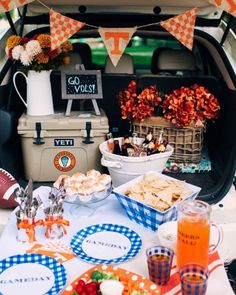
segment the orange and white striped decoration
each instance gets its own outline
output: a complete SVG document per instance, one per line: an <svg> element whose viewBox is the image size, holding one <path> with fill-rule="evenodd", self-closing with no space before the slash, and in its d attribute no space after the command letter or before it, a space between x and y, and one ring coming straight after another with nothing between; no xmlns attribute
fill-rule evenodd
<svg viewBox="0 0 236 295"><path fill-rule="evenodd" d="M194 8L190 10L185 12L184 13L161 22L160 25L164 28L171 34L180 42L190 50L192 50L193 44L194 29L196 18L196 8Z"/></svg>
<svg viewBox="0 0 236 295"><path fill-rule="evenodd" d="M236 16L236 0L210 0L211 3L220 8L235 16Z"/></svg>
<svg viewBox="0 0 236 295"><path fill-rule="evenodd" d="M50 10L50 25L51 45L51 50L55 50L57 48L64 42L83 27L86 24L65 16L51 9Z"/></svg>
<svg viewBox="0 0 236 295"><path fill-rule="evenodd" d="M2 13L8 11L9 11L18 7L22 6L31 2L35 0L0 0L0 13Z"/></svg>

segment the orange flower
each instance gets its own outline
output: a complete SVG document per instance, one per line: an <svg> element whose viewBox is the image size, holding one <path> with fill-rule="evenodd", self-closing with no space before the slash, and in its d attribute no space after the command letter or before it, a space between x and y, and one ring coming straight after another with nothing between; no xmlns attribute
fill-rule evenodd
<svg viewBox="0 0 236 295"><path fill-rule="evenodd" d="M72 42L66 41L65 42L60 45L62 46L60 46L63 53L66 53L73 50L73 45L70 43Z"/></svg>
<svg viewBox="0 0 236 295"><path fill-rule="evenodd" d="M119 106L120 104L122 118L131 120L133 119L137 120L142 121L147 117L151 116L154 111L154 107L156 107L163 101L157 90L156 85L152 85L146 88L137 96L137 87L136 83L133 79L124 91L120 91L118 94Z"/></svg>
<svg viewBox="0 0 236 295"><path fill-rule="evenodd" d="M21 40L21 37L16 35L13 35L9 37L6 43L8 49L11 49L20 44Z"/></svg>
<svg viewBox="0 0 236 295"><path fill-rule="evenodd" d="M170 95L166 95L163 104L163 109L164 117L168 120L172 122L176 127L185 127L190 126L192 122L195 122L195 126L202 127L205 121L211 119L216 119L219 114L220 107L219 103L217 99L214 95L210 93L208 89L202 86L196 84L189 87L182 87L173 91Z"/></svg>
<svg viewBox="0 0 236 295"><path fill-rule="evenodd" d="M41 48L50 48L51 44L51 40L50 35L46 34L42 34L38 35L37 39L40 44Z"/></svg>
<svg viewBox="0 0 236 295"><path fill-rule="evenodd" d="M49 56L42 52L35 57L35 61L39 64L47 64L49 61Z"/></svg>

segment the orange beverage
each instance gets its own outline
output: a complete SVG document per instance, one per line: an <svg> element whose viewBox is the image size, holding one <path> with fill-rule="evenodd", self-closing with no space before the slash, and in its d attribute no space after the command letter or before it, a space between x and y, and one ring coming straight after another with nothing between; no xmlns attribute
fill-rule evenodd
<svg viewBox="0 0 236 295"><path fill-rule="evenodd" d="M166 255L160 254L155 254L153 255L149 257L148 258L148 262L149 260L151 264L152 263L156 261L168 261L169 259L170 258Z"/></svg>
<svg viewBox="0 0 236 295"><path fill-rule="evenodd" d="M191 262L197 263L204 266L208 266L209 248L210 229L210 225L208 219L203 217L198 218L193 218L181 218L178 222L177 247L177 262L178 268L188 263L193 263Z"/></svg>
<svg viewBox="0 0 236 295"><path fill-rule="evenodd" d="M108 141L108 147L109 151L113 152L114 150L114 141Z"/></svg>
<svg viewBox="0 0 236 295"><path fill-rule="evenodd" d="M208 267L205 267L201 265L193 263L188 263L179 269L180 278L181 286L181 294L184 295L205 295L206 293L207 287L207 283L209 275Z"/></svg>
<svg viewBox="0 0 236 295"><path fill-rule="evenodd" d="M114 150L114 141L112 133L108 133L107 136L107 143L108 149L112 154Z"/></svg>
<svg viewBox="0 0 236 295"><path fill-rule="evenodd" d="M148 268L150 280L159 285L165 285L168 281L170 277L170 272L171 270L174 253L174 251L168 248L161 246L155 246L146 250Z"/></svg>
<svg viewBox="0 0 236 295"><path fill-rule="evenodd" d="M188 282L189 281L197 282L195 281L199 282L203 282L204 280L204 278L203 277L199 275L195 275L194 273L194 275L190 274L189 276L188 273L185 277L185 278Z"/></svg>

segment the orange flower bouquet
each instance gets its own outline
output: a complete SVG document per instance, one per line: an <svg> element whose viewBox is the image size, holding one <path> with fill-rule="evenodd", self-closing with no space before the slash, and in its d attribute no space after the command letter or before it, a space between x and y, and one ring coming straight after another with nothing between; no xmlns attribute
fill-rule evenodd
<svg viewBox="0 0 236 295"><path fill-rule="evenodd" d="M170 95L165 95L165 99L163 101L163 112L165 119L171 122L174 126L179 127L189 127L192 123L196 127L203 127L207 119L208 120L213 120L218 118L219 114L220 107L219 103L217 99L207 88L195 84L189 87L182 87L173 91Z"/></svg>
<svg viewBox="0 0 236 295"><path fill-rule="evenodd" d="M156 85L152 85L142 90L140 94L137 94L137 86L136 81L132 80L124 91L119 91L118 96L117 96L121 110L122 118L125 119L143 121L147 117L151 117L154 112L155 107L159 106L162 102L162 98L160 94L157 89Z"/></svg>
<svg viewBox="0 0 236 295"><path fill-rule="evenodd" d="M122 118L132 120L142 121L146 118L152 116L157 109L159 114L169 121L176 127L186 127L190 126L199 127L204 127L206 120L213 120L218 118L220 107L218 100L206 87L195 84L189 87L182 86L181 88L173 90L171 94L163 96L157 89L156 85L152 85L142 90L140 94L137 94L137 84L133 79L124 91L119 91L118 95L118 99L121 110Z"/></svg>
<svg viewBox="0 0 236 295"><path fill-rule="evenodd" d="M68 41L63 42L60 47L54 50L51 50L51 38L49 34L36 34L30 39L27 37L22 37L15 35L10 36L7 41L6 46L6 53L9 59L17 61L23 66L23 70L33 70L39 72L43 70L55 70L64 63L64 59L68 52L73 50L72 44Z"/></svg>

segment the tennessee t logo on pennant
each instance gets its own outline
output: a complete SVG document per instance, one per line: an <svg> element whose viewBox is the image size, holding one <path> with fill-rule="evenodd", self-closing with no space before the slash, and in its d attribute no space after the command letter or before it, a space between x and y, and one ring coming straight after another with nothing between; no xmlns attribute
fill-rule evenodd
<svg viewBox="0 0 236 295"><path fill-rule="evenodd" d="M50 25L51 45L51 50L55 50L57 48L75 33L81 29L81 28L86 24L65 16L51 9L50 10Z"/></svg>
<svg viewBox="0 0 236 295"><path fill-rule="evenodd" d="M136 27L134 28L101 28L101 26L98 30L99 33L102 38L106 48L108 52L108 54L114 66L116 67L121 57L131 38L134 33L137 29Z"/></svg>
<svg viewBox="0 0 236 295"><path fill-rule="evenodd" d="M194 29L195 25L196 17L196 8L192 8L194 9L187 11L184 13L164 21L161 21L160 25L164 28L171 34L180 42L190 50L192 50L193 44Z"/></svg>
<svg viewBox="0 0 236 295"><path fill-rule="evenodd" d="M45 255L53 258L57 260L58 262L63 263L75 257L75 255L71 250L69 246L59 241L55 242L50 242L45 244L35 243L31 248L26 251L28 253L35 253Z"/></svg>

